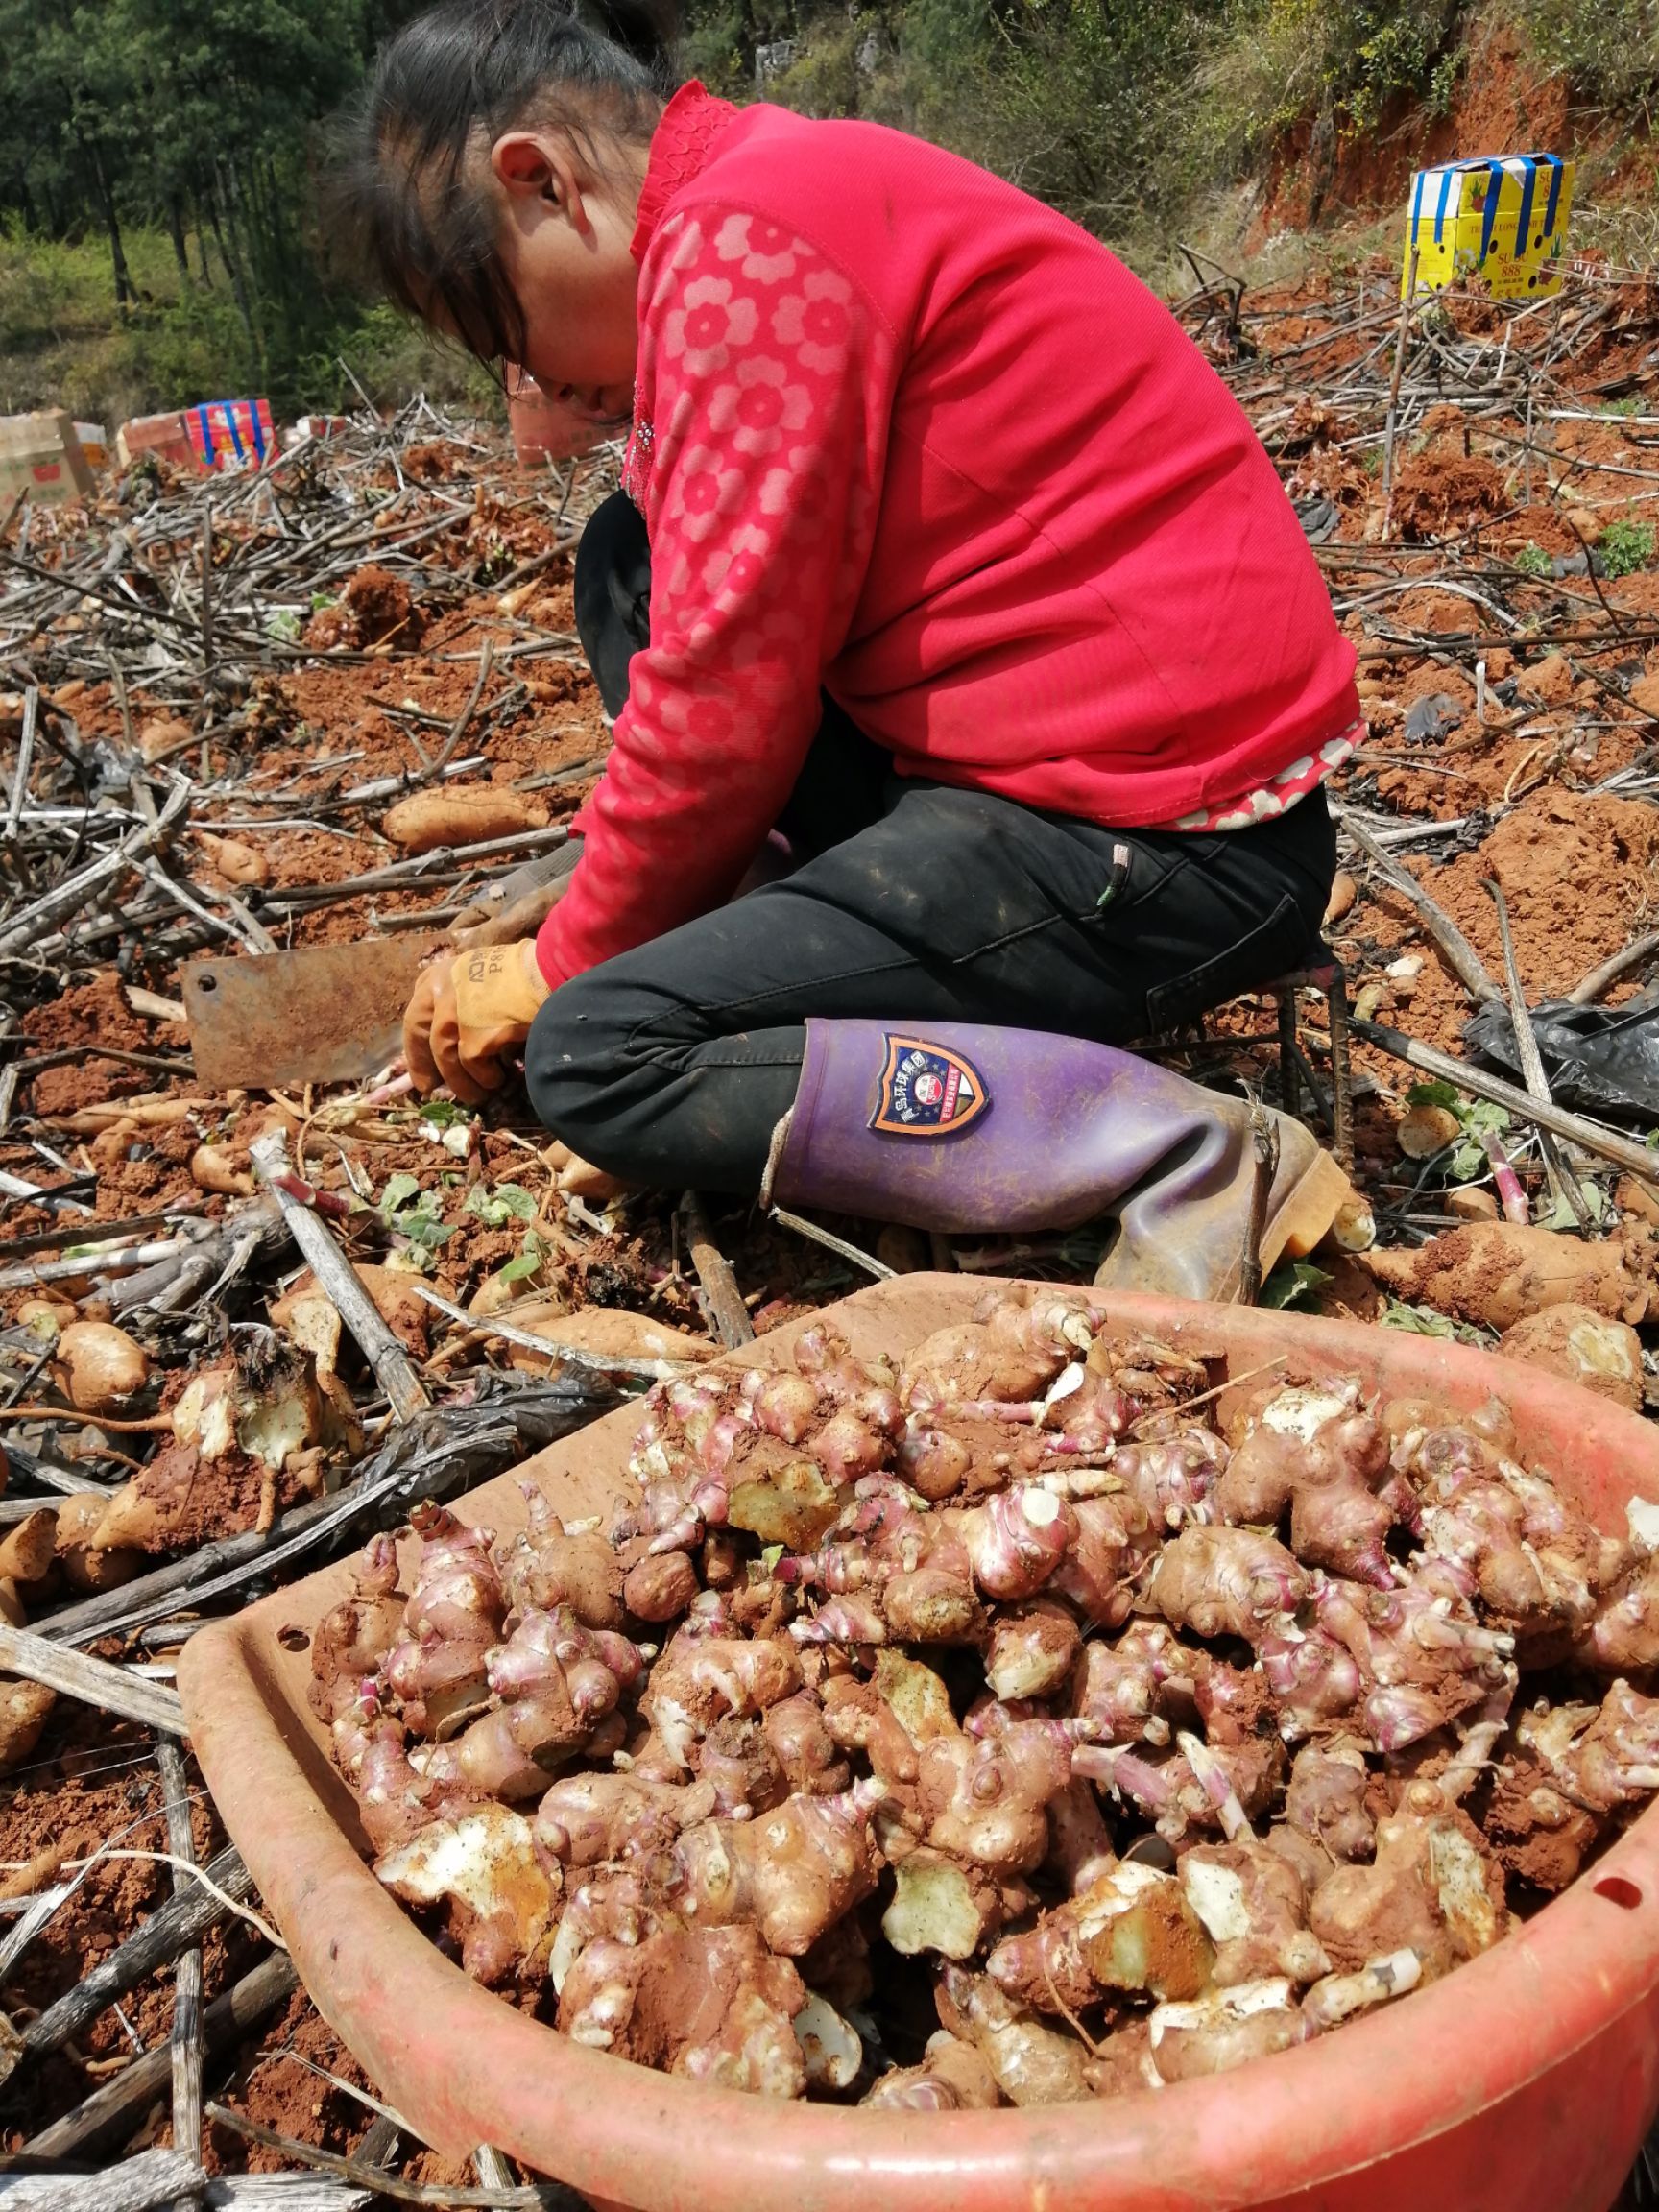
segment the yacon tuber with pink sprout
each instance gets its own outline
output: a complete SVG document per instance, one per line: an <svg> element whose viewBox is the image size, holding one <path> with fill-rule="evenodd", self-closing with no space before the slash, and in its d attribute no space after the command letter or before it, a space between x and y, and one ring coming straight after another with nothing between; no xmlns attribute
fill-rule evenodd
<svg viewBox="0 0 1659 2212"><path fill-rule="evenodd" d="M709 2084L925 2114L1140 2093L1272 2056L1455 1970L1580 1873L1659 1787L1659 1505L1633 1503L1623 1529L1595 1527L1522 1453L1504 1411L1385 1401L1343 1373L1217 1382L1216 1360L1113 1331L1089 1294L1042 1286L1002 1293L890 1364L815 1327L798 1337L793 1366L703 1369L651 1390L633 1452L636 1490L597 1520L566 1521L532 1487L525 1527L503 1542L441 1505L419 1507L408 1544L374 1538L313 1640L311 1700L357 1799L379 1876L470 1972L588 2047Z"/></svg>

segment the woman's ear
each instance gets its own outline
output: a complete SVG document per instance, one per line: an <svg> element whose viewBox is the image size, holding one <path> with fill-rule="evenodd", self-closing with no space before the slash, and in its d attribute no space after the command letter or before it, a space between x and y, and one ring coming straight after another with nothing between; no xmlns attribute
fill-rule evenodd
<svg viewBox="0 0 1659 2212"><path fill-rule="evenodd" d="M528 131L504 133L492 147L491 165L496 180L511 198L520 201L541 201L561 212L579 234L586 235L593 227L583 190L586 180L569 145L562 136Z"/></svg>

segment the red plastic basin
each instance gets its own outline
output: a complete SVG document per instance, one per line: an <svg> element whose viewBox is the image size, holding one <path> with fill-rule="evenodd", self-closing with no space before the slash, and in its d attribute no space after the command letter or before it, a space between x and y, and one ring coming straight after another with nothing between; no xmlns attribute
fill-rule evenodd
<svg viewBox="0 0 1659 2212"><path fill-rule="evenodd" d="M191 1734L214 1797L318 2007L387 2096L429 2143L455 2156L488 2141L607 2204L659 2212L1606 2212L1659 2104L1659 1808L1649 1810L1586 1877L1502 1945L1450 1977L1321 2040L1225 2076L1112 2101L1032 2111L920 2115L782 2104L696 2087L571 2044L474 1984L429 1943L364 1865L354 1810L303 1699L309 1661L277 1640L284 1626L310 1629L349 1581L346 1566L329 1569L192 1639L179 1668ZM1626 1497L1659 1498L1659 1431L1552 1377L1440 1340L1250 1310L1116 1298L1111 1325L1228 1353L1235 1373L1288 1352L1292 1371L1334 1367L1399 1395L1431 1394L1464 1411L1498 1394L1511 1407L1525 1455L1554 1471L1564 1491L1604 1529L1623 1531ZM532 1471L568 1517L599 1509L617 1490L637 1413L628 1407L464 1500L463 1517L506 1530L523 1523L517 1479ZM833 1313L856 1352L902 1351L935 1326L964 1318L986 1286L958 1277L908 1276L858 1294ZM737 1358L776 1365L786 1358L793 1331L775 1334Z"/></svg>

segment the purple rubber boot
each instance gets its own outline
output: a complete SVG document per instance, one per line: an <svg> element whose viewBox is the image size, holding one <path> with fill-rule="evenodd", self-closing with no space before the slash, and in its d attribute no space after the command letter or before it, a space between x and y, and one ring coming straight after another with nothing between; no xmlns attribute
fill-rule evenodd
<svg viewBox="0 0 1659 2212"><path fill-rule="evenodd" d="M950 1233L1056 1231L1116 1215L1120 1230L1095 1279L1102 1286L1227 1302L1239 1293L1257 1174L1250 1108L1123 1050L1055 1034L968 1024L900 1025L852 1020L809 1022L798 1098L775 1136L762 1201L815 1207ZM1352 1190L1338 1165L1297 1121L1270 1113L1280 1148L1260 1242L1262 1269L1309 1251L1328 1230Z"/></svg>

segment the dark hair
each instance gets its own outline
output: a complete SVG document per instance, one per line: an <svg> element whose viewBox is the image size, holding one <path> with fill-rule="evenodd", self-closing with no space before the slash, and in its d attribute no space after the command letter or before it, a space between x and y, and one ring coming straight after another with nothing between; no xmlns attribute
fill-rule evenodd
<svg viewBox="0 0 1659 2212"><path fill-rule="evenodd" d="M423 320L441 316L470 351L486 362L517 362L524 336L524 313L495 252L495 215L473 158L506 130L527 123L564 127L591 154L596 132L634 141L648 139L677 81L672 60L676 0L443 0L399 30L379 51L363 93L346 125L333 199L366 273L400 304Z"/></svg>

